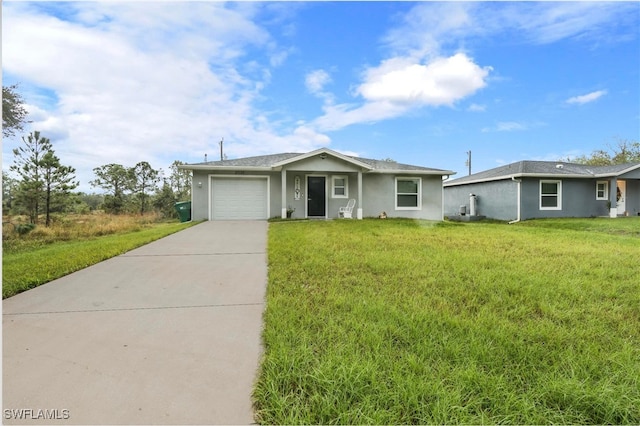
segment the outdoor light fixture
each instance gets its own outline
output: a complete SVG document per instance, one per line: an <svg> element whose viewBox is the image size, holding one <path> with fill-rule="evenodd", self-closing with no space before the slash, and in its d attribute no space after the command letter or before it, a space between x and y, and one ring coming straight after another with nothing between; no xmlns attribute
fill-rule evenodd
<svg viewBox="0 0 640 426"><path fill-rule="evenodd" d="M201 188L202 186L202 182L198 182L198 187Z"/></svg>

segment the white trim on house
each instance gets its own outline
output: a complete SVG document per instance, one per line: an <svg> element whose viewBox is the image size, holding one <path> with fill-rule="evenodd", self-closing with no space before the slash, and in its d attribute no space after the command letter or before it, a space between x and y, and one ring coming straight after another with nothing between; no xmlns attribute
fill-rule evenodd
<svg viewBox="0 0 640 426"><path fill-rule="evenodd" d="M331 175L331 198L348 198L348 175ZM338 179L343 180L343 185L336 185L336 180L340 180ZM342 194L336 194L336 189L342 189Z"/></svg>
<svg viewBox="0 0 640 426"><path fill-rule="evenodd" d="M395 210L422 210L422 177L412 177L396 176L395 179L394 198L395 196ZM398 193L398 181L413 181L417 183L417 193ZM398 196L414 196L415 194L417 206L398 206Z"/></svg>
<svg viewBox="0 0 640 426"><path fill-rule="evenodd" d="M597 181L596 184L596 200L609 200L609 182L607 181ZM600 188L600 185L603 185L603 188Z"/></svg>
<svg viewBox="0 0 640 426"><path fill-rule="evenodd" d="M549 180L541 179L539 182L539 210L562 210L562 180ZM556 193L543 193L543 184L556 184ZM543 198L556 198L556 206L543 206Z"/></svg>
<svg viewBox="0 0 640 426"><path fill-rule="evenodd" d="M214 217L213 194L214 180L219 179L233 180L252 179L266 179L266 202L265 211L266 217L263 218L268 220L270 209L270 176L266 175L225 175L209 174L208 179L209 179L208 192L208 220L216 220Z"/></svg>

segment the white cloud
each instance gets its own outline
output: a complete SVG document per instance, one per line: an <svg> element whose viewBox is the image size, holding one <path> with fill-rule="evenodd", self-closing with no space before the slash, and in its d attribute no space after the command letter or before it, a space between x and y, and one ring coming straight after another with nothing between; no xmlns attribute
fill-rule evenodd
<svg viewBox="0 0 640 426"><path fill-rule="evenodd" d="M475 112L482 112L486 111L486 105L472 103L468 108L468 111Z"/></svg>
<svg viewBox="0 0 640 426"><path fill-rule="evenodd" d="M391 103L438 106L443 105L451 106L454 102L470 95L486 86L486 79L491 69L490 67L481 68L464 54L459 53L447 58L438 58L426 64L415 63L407 58L393 58L385 61L378 67L367 70L364 83L355 91L369 101L386 101Z"/></svg>
<svg viewBox="0 0 640 426"><path fill-rule="evenodd" d="M508 121L504 121L502 122L498 122L495 126L482 128L481 130L483 133L492 132L503 132L520 131L529 130L545 126L546 124L543 122L530 122Z"/></svg>
<svg viewBox="0 0 640 426"><path fill-rule="evenodd" d="M583 95L572 97L566 100L566 103L571 104L583 104L595 101L606 94L608 92L605 90L599 90Z"/></svg>
<svg viewBox="0 0 640 426"><path fill-rule="evenodd" d="M329 74L325 70L319 69L320 70L315 70L307 74L305 78L305 84L308 90L313 94L317 94L322 92L325 85L331 82L331 78Z"/></svg>
<svg viewBox="0 0 640 426"><path fill-rule="evenodd" d="M485 127L481 130L483 133L494 132L517 131L526 130L528 126L522 123L513 121L507 122L498 122L495 126L491 127Z"/></svg>
<svg viewBox="0 0 640 426"><path fill-rule="evenodd" d="M457 2L445 2L441 3L431 2L419 3L401 18L401 25L391 29L383 39L384 43L392 49L394 55L416 58L433 57L441 55L441 46L451 40L457 40L468 31L474 29L471 11L476 8L474 4Z"/></svg>
<svg viewBox="0 0 640 426"><path fill-rule="evenodd" d="M630 2L545 2L541 3L533 3L523 7L518 3L504 9L504 17L513 25L524 32L534 43L546 44L569 38L578 38L592 40L605 40L610 37L620 37L610 35L611 23L616 21L615 32L619 34L624 33L623 26L624 22L629 20L629 15L637 12L637 6Z"/></svg>
<svg viewBox="0 0 640 426"><path fill-rule="evenodd" d="M329 105L325 105L324 109L324 115L314 120L311 124L320 131L331 131L340 129L354 124L365 123L372 123L383 120L397 117L407 112L408 106L393 103L386 101L378 101L376 102L367 102L362 105L358 106L347 104Z"/></svg>
<svg viewBox="0 0 640 426"><path fill-rule="evenodd" d="M324 115L314 120L312 124L322 131L337 130L357 123L371 123L401 116L416 108L424 106L452 106L455 102L471 95L486 85L486 79L491 67L481 68L464 54L457 54L447 58L438 58L426 64L415 63L411 58L397 57L386 60L380 66L368 69L364 75L364 82L353 91L364 99L364 104L350 104L324 105Z"/></svg>
<svg viewBox="0 0 640 426"><path fill-rule="evenodd" d="M524 130L528 127L525 124L517 122L499 122L496 127L496 131L509 131Z"/></svg>

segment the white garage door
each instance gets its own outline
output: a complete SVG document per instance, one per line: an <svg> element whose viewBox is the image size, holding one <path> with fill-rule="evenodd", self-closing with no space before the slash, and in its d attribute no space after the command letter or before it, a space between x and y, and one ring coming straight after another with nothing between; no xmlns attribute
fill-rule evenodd
<svg viewBox="0 0 640 426"><path fill-rule="evenodd" d="M237 178L212 178L212 220L249 220L268 219L267 206L268 201L267 188L267 178Z"/></svg>

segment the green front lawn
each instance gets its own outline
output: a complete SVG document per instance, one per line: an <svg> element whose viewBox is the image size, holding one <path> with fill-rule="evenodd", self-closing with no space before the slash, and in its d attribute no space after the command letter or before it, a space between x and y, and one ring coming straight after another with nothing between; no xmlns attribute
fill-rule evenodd
<svg viewBox="0 0 640 426"><path fill-rule="evenodd" d="M441 424L445 423L574 424L640 424L640 218L548 221L530 221L512 225L497 223L436 223L408 220L380 220L271 223L269 234L269 276L264 336L265 353L254 396L258 422L270 424Z"/></svg>

